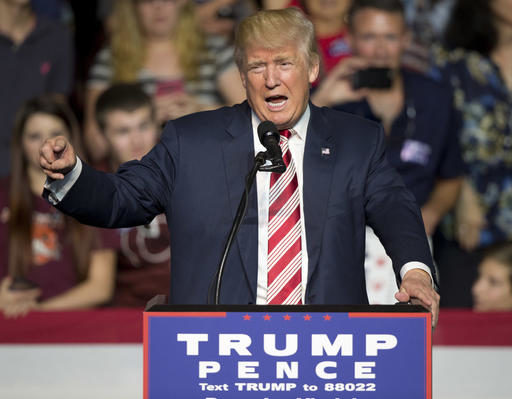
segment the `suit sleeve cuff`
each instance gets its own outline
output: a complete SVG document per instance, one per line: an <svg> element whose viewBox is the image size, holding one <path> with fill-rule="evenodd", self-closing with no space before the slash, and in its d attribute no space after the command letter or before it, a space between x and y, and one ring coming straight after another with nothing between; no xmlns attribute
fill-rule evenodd
<svg viewBox="0 0 512 399"><path fill-rule="evenodd" d="M411 270L414 269L420 269L424 271L429 274L431 281L433 289L434 287L434 282L430 268L426 265L420 262L415 261L411 261L403 265L400 271L400 275L401 279L403 279L406 273Z"/></svg>
<svg viewBox="0 0 512 399"><path fill-rule="evenodd" d="M77 180L81 173L82 169L82 161L77 156L77 161L74 167L70 172L66 174L62 180L52 179L48 177L45 182L44 187L49 193L48 197L48 201L53 205L57 205L66 195Z"/></svg>

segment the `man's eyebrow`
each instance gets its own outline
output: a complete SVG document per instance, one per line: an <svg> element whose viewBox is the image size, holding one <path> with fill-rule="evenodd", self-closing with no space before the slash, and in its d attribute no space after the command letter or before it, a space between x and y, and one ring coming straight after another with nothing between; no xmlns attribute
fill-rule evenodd
<svg viewBox="0 0 512 399"><path fill-rule="evenodd" d="M287 55L280 55L273 59L273 62L279 63L285 61L293 61L295 58L293 56Z"/></svg>

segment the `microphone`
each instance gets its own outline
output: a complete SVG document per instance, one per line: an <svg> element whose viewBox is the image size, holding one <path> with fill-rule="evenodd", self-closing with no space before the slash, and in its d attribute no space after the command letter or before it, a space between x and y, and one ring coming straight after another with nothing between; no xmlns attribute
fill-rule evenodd
<svg viewBox="0 0 512 399"><path fill-rule="evenodd" d="M264 121L257 127L258 136L262 145L268 150L265 152L260 152L255 156L252 168L245 180L245 188L223 251L221 259L216 272L210 284L208 292L208 304L214 303L215 305L220 304L220 293L224 271L228 255L234 241L235 237L246 214L249 202L249 194L257 173L257 171L265 171L283 173L286 169L282 156L282 151L279 145L280 135L278 130L274 123L268 121Z"/></svg>
<svg viewBox="0 0 512 399"><path fill-rule="evenodd" d="M259 124L257 130L259 139L261 143L266 149L265 159L271 162L271 165L262 165L259 170L282 173L286 170L286 167L283 160L281 148L279 144L280 140L280 134L275 124L270 121L264 121Z"/></svg>

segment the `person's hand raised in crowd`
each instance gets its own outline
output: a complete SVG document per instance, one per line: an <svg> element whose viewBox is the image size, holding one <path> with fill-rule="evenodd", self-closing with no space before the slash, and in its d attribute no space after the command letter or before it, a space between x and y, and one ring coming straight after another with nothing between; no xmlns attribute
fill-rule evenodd
<svg viewBox="0 0 512 399"><path fill-rule="evenodd" d="M10 287L12 283L12 277L5 277L0 283L0 310L4 313L5 317L14 318L26 315L30 311L35 309L38 307L37 298L41 295L41 290L37 288L33 288L20 290L12 290Z"/></svg>
<svg viewBox="0 0 512 399"><path fill-rule="evenodd" d="M433 287L430 275L426 272L420 269L412 269L405 273L401 283L399 291L395 294L395 298L400 302L410 302L415 305L421 305L432 312L432 327L435 327L437 323L439 312L440 297Z"/></svg>
<svg viewBox="0 0 512 399"><path fill-rule="evenodd" d="M462 186L458 201L455 208L455 236L461 247L469 251L473 250L479 244L481 232L487 223L483 211L476 193L469 183L465 181Z"/></svg>
<svg viewBox="0 0 512 399"><path fill-rule="evenodd" d="M40 165L46 175L53 179L63 179L66 174L73 169L77 161L75 150L66 138L62 136L56 136L58 137L51 138L45 141L40 149Z"/></svg>
<svg viewBox="0 0 512 399"><path fill-rule="evenodd" d="M178 118L185 115L199 111L200 107L194 98L185 92L174 92L169 94L154 96L154 102L156 110L156 115L158 123L163 123L169 120Z"/></svg>
<svg viewBox="0 0 512 399"><path fill-rule="evenodd" d="M359 101L368 95L368 89L363 88L355 90L352 87L352 77L358 70L365 69L370 66L367 60L355 56L342 59L329 73L329 74L320 81L319 85L312 95L311 99L314 104L318 106L331 106L355 101Z"/></svg>

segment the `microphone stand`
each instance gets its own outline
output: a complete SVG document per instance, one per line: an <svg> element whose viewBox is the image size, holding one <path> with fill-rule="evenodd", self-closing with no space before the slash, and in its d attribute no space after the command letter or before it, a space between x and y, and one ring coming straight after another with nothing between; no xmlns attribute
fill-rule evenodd
<svg viewBox="0 0 512 399"><path fill-rule="evenodd" d="M286 168L282 159L269 159L268 152L259 152L254 159L252 168L245 180L245 188L234 220L227 240L224 249L215 277L212 283L215 282L214 302L215 306L219 304L221 285L226 261L235 237L238 232L243 219L247 211L248 205L249 193L253 185L256 174L258 170L272 172L283 173ZM211 303L211 295L212 285L210 285L208 297L208 303ZM271 165L265 165L267 160L271 161Z"/></svg>

